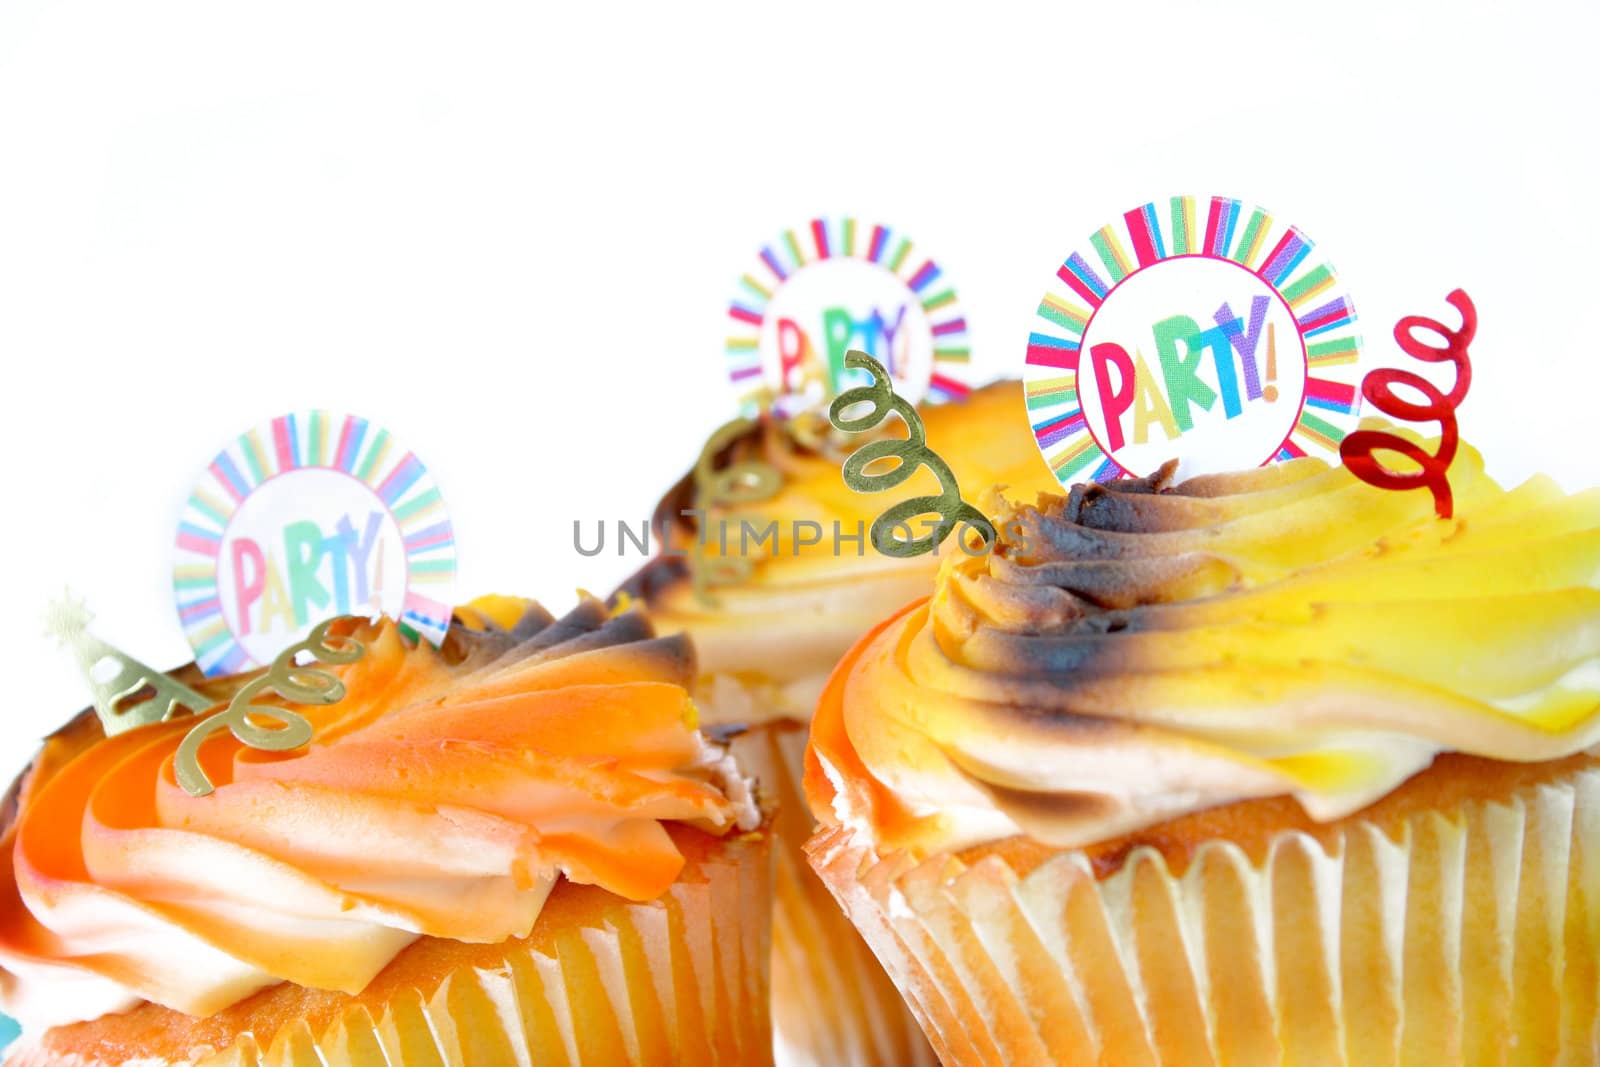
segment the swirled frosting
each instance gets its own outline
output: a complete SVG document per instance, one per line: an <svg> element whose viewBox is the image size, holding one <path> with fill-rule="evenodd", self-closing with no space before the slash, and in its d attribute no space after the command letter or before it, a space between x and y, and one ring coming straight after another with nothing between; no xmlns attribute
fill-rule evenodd
<svg viewBox="0 0 1600 1067"><path fill-rule="evenodd" d="M766 416L714 458L719 471L751 459L770 466L782 480L780 490L770 498L698 512L692 473L666 494L656 511L655 526L667 549L618 591L641 601L660 632L687 632L694 637L702 674L697 695L708 721L751 722L774 718L808 720L828 671L857 638L890 611L924 594L937 566L934 556L894 559L874 551L868 532L876 516L897 499L940 492L932 473L920 469L890 497L849 490L840 473L845 458L867 441L906 433L895 419L870 434L846 435L832 430L823 412L805 412L787 420ZM1000 484L1027 492L1059 488L1027 429L1021 383L999 382L973 392L964 401L921 408L930 447L946 460L964 490ZM749 572L739 580L697 594L688 557L702 536L709 559L738 556L750 561ZM755 540L776 523L776 542ZM816 523L795 537L796 524Z"/></svg>
<svg viewBox="0 0 1600 1067"><path fill-rule="evenodd" d="M367 647L363 658L338 670L348 694L335 705L294 707L315 726L307 749L272 753L243 747L226 731L206 741L199 756L216 792L192 797L174 781L174 753L195 720L184 718L105 738L91 715L53 737L23 783L0 853L0 965L8 1009L33 1026L93 1017L141 998L202 1017L278 981L355 994L419 934L485 944L528 934L558 876L634 899L655 898L672 884L685 861L662 824L670 819L719 834L757 819L746 788L722 750L703 740L686 687L693 675L692 649L682 637L655 638L638 612L613 616L591 599L560 621L531 605L508 630L494 623L505 602L453 628L442 650L410 645L391 622L337 624Z"/></svg>
<svg viewBox="0 0 1600 1067"><path fill-rule="evenodd" d="M990 557L946 558L931 596L879 626L850 652L830 681L814 720L806 786L818 818L859 828L881 849L953 850L1022 835L1051 847L1072 848L1107 841L1188 813L1252 797L1293 796L1313 820L1332 821L1381 798L1446 750L1508 761L1544 761L1571 754L1600 742L1600 490L1568 495L1542 476L1506 492L1484 475L1480 456L1464 447L1451 470L1456 517L1438 519L1428 493L1383 491L1312 458L1168 487L1163 477L1076 488L1002 515L1002 544Z"/></svg>

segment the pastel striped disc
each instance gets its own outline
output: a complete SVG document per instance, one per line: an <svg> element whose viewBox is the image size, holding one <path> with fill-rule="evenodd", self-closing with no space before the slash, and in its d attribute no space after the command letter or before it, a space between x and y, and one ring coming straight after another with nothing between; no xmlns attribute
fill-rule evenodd
<svg viewBox="0 0 1600 1067"><path fill-rule="evenodd" d="M412 636L440 643L451 619L450 587L457 571L453 530L437 486L420 460L387 432L359 416L313 411L284 415L244 433L217 454L192 491L179 525L174 581L179 616L199 664L208 675L231 673L270 663L279 652L303 638L318 621L345 614L389 614Z"/></svg>
<svg viewBox="0 0 1600 1067"><path fill-rule="evenodd" d="M1139 206L1096 232L1064 261L1038 307L1024 367L1029 417L1039 447L1061 484L1152 473L1169 459L1179 459L1179 477L1237 469L1315 453L1337 462L1338 445L1358 419L1361 342L1354 307L1331 266L1302 231L1234 198L1177 197Z"/></svg>
<svg viewBox="0 0 1600 1067"><path fill-rule="evenodd" d="M966 318L942 267L920 251L909 237L884 225L841 217L814 219L763 247L751 269L742 275L728 310L730 330L726 343L727 374L743 411L754 411L766 398L786 414L819 402L855 385L869 383L870 376L842 365L848 349L861 349L884 363L896 382L896 391L912 401L958 399L969 391L970 350Z"/></svg>

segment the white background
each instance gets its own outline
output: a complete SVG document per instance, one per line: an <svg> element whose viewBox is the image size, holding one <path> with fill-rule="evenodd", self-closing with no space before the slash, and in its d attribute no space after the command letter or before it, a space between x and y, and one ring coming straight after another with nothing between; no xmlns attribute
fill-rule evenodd
<svg viewBox="0 0 1600 1067"><path fill-rule="evenodd" d="M231 435L286 409L354 409L388 426L425 459L445 492L460 537L462 592L530 592L563 609L579 584L603 593L637 561L581 558L571 549L573 519L641 518L730 409L720 362L726 300L760 243L820 213L849 213L902 227L945 266L965 302L982 375L1019 374L1033 309L1060 259L1103 222L1155 196L1220 192L1263 204L1307 230L1330 255L1356 300L1370 354L1389 352L1388 329L1405 312L1444 313L1444 293L1466 286L1483 317L1464 427L1504 480L1547 469L1571 489L1595 483L1597 160L1596 4L1092 4L493 5L8 0L0 10L0 437L5 473L0 637L6 671L0 761L6 771L85 697L65 655L40 636L40 611L67 584L92 602L100 635L161 667L187 659L168 584L175 519L195 474Z"/></svg>

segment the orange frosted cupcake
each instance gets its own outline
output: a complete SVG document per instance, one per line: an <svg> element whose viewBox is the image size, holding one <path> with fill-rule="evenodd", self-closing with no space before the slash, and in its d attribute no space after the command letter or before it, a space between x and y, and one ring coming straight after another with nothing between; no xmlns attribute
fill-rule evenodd
<svg viewBox="0 0 1600 1067"><path fill-rule="evenodd" d="M806 864L801 849L814 827L800 788L807 724L829 672L853 642L883 616L925 592L937 562L928 556L897 560L874 551L867 531L887 501L850 490L840 476L843 459L873 435L836 435L823 413L813 411L787 419L763 416L737 436L711 442L700 466L667 495L657 510L656 525L671 553L653 561L621 590L644 607L660 631L691 633L700 656L696 698L706 722L714 728L747 727L731 743L742 765L760 781L763 796L777 805L773 990L780 1063L828 1067L932 1065L932 1054L892 985ZM1058 488L1020 416L1025 403L1020 383L1002 382L976 391L963 401L922 410L930 445L950 461L962 485L1008 484L1022 491ZM903 485L905 496L939 492L932 474L922 469ZM722 478L734 499L707 507L708 487Z"/></svg>
<svg viewBox="0 0 1600 1067"><path fill-rule="evenodd" d="M1600 1049L1600 760L1587 753L1600 739L1600 496L1566 495L1542 477L1506 492L1482 475L1481 460L1464 447L1451 470L1456 517L1440 520L1427 493L1382 492L1314 459L1168 486L1161 477L1082 488L1006 515L996 554L946 560L930 597L897 613L852 649L829 683L814 722L805 786L823 827L808 848L813 863L908 998L947 1067L987 1064L1324 1064L1595 1063Z"/></svg>
<svg viewBox="0 0 1600 1067"><path fill-rule="evenodd" d="M559 621L532 605L508 627L495 624L495 610L472 614L478 628L454 625L441 651L410 645L391 622L338 621L330 632L342 648L359 641L366 654L335 670L346 694L330 706L290 706L315 729L309 746L281 753L245 748L224 730L202 744L199 762L215 791L193 796L176 780L175 754L196 720L187 716L106 737L92 714L53 735L15 790L0 855L0 986L25 1032L8 1062L23 1064L765 1063L771 1054L766 995L768 874L766 846L746 784L724 751L698 733L692 701L693 654L684 638L655 638L637 612L614 617L590 600ZM225 679L200 685L220 702L241 680Z"/></svg>

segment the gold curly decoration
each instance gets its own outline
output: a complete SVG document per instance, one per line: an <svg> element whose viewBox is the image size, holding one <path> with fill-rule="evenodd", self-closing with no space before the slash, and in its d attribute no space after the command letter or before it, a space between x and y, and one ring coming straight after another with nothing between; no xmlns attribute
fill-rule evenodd
<svg viewBox="0 0 1600 1067"><path fill-rule="evenodd" d="M365 655L365 645L351 637L337 637L330 644L328 630L334 619L317 625L305 640L287 649L277 657L266 673L247 684L234 696L227 709L198 723L185 737L175 756L175 775L180 786L192 796L209 795L215 787L199 765L199 748L210 735L226 727L244 746L267 751L287 751L310 742L313 732L310 722L295 711L276 705L251 703L269 688L288 701L305 705L331 705L345 698L345 684L335 673L295 663L299 653L306 652L323 665L351 664ZM280 725L270 728L253 721L253 717L271 719Z"/></svg>

